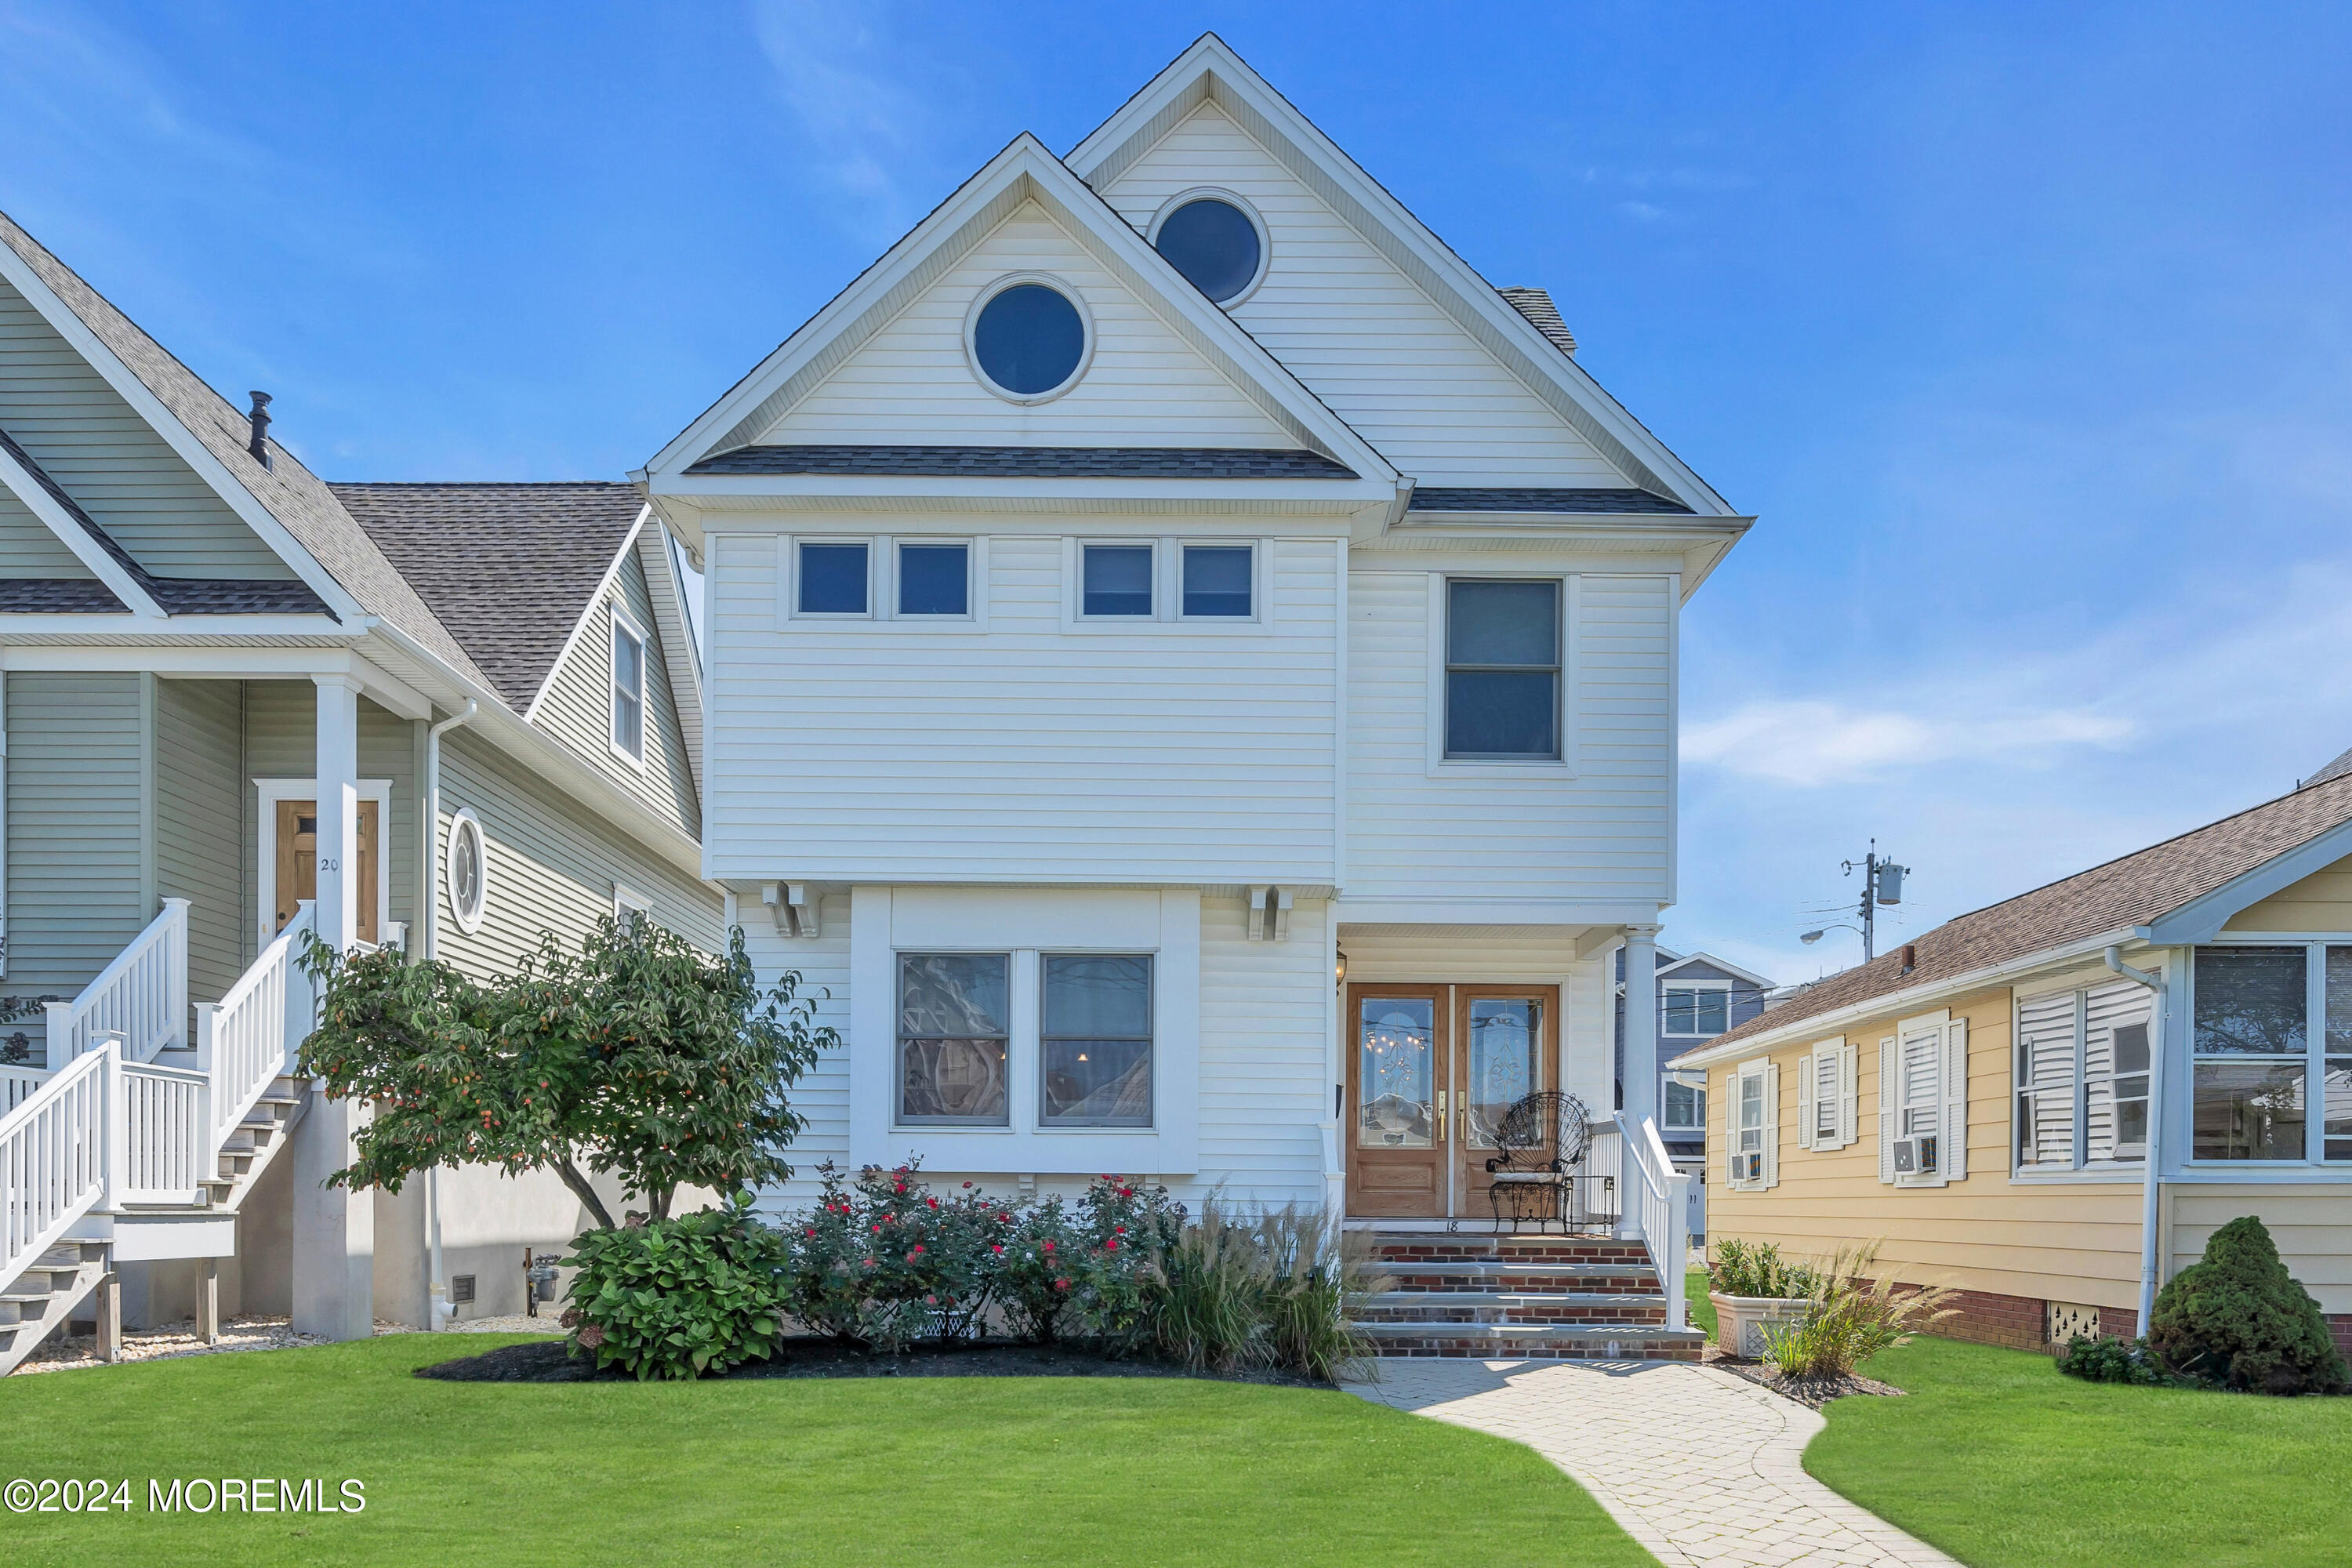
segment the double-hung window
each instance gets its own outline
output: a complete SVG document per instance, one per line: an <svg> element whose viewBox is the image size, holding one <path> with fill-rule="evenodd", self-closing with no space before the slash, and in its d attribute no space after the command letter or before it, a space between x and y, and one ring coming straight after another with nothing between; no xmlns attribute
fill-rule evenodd
<svg viewBox="0 0 2352 1568"><path fill-rule="evenodd" d="M1003 953L903 953L899 955L897 1039L898 1121L902 1125L1000 1127L1009 1125L1010 954Z"/></svg>
<svg viewBox="0 0 2352 1568"><path fill-rule="evenodd" d="M611 697L611 742L614 752L640 764L645 761L646 639L644 631L615 607L612 615Z"/></svg>
<svg viewBox="0 0 2352 1568"><path fill-rule="evenodd" d="M1712 1037L1728 1029L1728 985L1667 985L1663 994L1663 1032L1668 1036Z"/></svg>
<svg viewBox="0 0 2352 1568"><path fill-rule="evenodd" d="M2130 982L2021 997L2016 1006L2014 1159L2018 1171L2049 1172L2142 1161L2146 1156L2150 1070L2151 993Z"/></svg>
<svg viewBox="0 0 2352 1568"><path fill-rule="evenodd" d="M1942 1013L1902 1022L1896 1035L1880 1041L1880 1180L1895 1185L1940 1185L1967 1178L1968 1022Z"/></svg>
<svg viewBox="0 0 2352 1568"><path fill-rule="evenodd" d="M1152 1125L1153 1026L1152 962L1149 954L1046 954L1042 955L1040 1125L1145 1128Z"/></svg>
<svg viewBox="0 0 2352 1568"><path fill-rule="evenodd" d="M1661 1132L1670 1135L1702 1136L1706 1129L1706 1091L1702 1083L1688 1079L1677 1073L1669 1072L1664 1076L1661 1087Z"/></svg>
<svg viewBox="0 0 2352 1568"><path fill-rule="evenodd" d="M1454 579L1446 585L1444 754L1447 759L1543 761L1561 758L1561 584L1556 580Z"/></svg>
<svg viewBox="0 0 2352 1568"><path fill-rule="evenodd" d="M2194 957L2192 1158L2202 1161L2299 1161L2307 1158L2306 1092L2314 1042L2309 993L2314 948L2300 944L2204 947ZM2325 950L2328 970L2336 969L2336 950Z"/></svg>
<svg viewBox="0 0 2352 1568"><path fill-rule="evenodd" d="M1761 1191L1777 1184L1779 1123L1778 1065L1768 1058L1741 1064L1733 1074L1733 1123L1727 1142L1727 1178L1735 1190Z"/></svg>

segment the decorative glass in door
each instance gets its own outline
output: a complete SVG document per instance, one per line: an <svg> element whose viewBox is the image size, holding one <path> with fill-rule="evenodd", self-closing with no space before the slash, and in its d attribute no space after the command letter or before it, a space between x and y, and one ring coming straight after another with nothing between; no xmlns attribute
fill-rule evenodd
<svg viewBox="0 0 2352 1568"><path fill-rule="evenodd" d="M1516 1101L1540 1088L1540 1005L1532 1000L1476 998L1467 1003L1467 1078L1464 1098L1466 1104L1469 1144L1476 1148L1494 1149L1501 1120Z"/></svg>
<svg viewBox="0 0 2352 1568"><path fill-rule="evenodd" d="M1433 1000L1426 998L1366 997L1360 1002L1360 1107L1359 1145L1365 1148L1421 1149L1432 1147L1435 1110L1436 1055Z"/></svg>

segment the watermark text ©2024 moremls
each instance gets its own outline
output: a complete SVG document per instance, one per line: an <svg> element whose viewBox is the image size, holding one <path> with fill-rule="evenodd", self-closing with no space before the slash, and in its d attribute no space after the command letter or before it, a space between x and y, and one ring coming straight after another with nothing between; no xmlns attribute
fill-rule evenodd
<svg viewBox="0 0 2352 1568"><path fill-rule="evenodd" d="M132 1480L107 1479L13 1479L0 1488L0 1500L10 1513L294 1513L310 1514L360 1513L366 1505L363 1481L348 1479L337 1483L322 1479L262 1478L146 1479L143 1510Z"/></svg>

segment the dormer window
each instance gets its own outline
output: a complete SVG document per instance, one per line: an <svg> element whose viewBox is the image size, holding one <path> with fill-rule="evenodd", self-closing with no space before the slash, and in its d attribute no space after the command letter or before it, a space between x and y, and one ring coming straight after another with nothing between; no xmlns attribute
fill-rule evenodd
<svg viewBox="0 0 2352 1568"><path fill-rule="evenodd" d="M646 635L615 607L613 613L611 686L612 689L611 742L615 752L641 765L645 759L645 713Z"/></svg>
<svg viewBox="0 0 2352 1568"><path fill-rule="evenodd" d="M1265 237L1256 219L1234 198L1222 195L1199 195L1183 197L1160 218L1150 236L1155 248L1213 302L1227 306L1239 302L1260 280L1265 254Z"/></svg>

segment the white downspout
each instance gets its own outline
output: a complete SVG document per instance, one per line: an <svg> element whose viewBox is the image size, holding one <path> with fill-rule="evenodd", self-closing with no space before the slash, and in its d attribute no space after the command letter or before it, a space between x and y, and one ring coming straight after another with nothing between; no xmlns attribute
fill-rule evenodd
<svg viewBox="0 0 2352 1568"><path fill-rule="evenodd" d="M2148 1333L2158 1286L2160 1199L2159 1161L2165 1076L2164 1040L2165 988L2163 977L2123 963L2119 946L2108 945L2104 952L2104 963L2112 973L2152 990L2149 1065L2150 1073L2147 1142L2144 1161L2141 1252L2137 1327L2139 1337Z"/></svg>
<svg viewBox="0 0 2352 1568"><path fill-rule="evenodd" d="M435 877L439 828L439 751L442 733L472 721L478 710L478 700L468 698L461 712L429 728L425 750L425 812L419 837L425 852L419 906L422 932L421 952L426 962L436 958L439 892ZM439 1331L454 1315L454 1305L448 1301L444 1263L437 1165L425 1172L428 1215L429 1331Z"/></svg>

